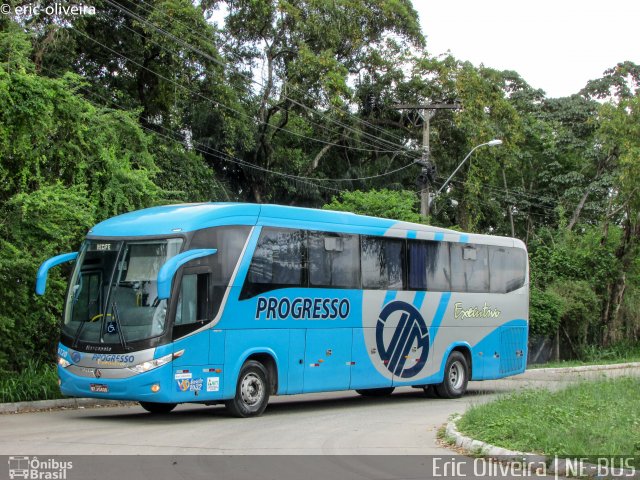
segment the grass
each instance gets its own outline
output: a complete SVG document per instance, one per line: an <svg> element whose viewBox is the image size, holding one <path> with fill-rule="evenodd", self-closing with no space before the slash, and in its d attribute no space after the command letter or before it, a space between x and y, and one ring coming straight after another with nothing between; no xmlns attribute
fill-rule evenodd
<svg viewBox="0 0 640 480"><path fill-rule="evenodd" d="M63 398L59 390L56 366L51 364L43 364L36 362L31 362L21 373L7 373L0 376L0 403L41 400Z"/></svg>
<svg viewBox="0 0 640 480"><path fill-rule="evenodd" d="M550 362L543 364L528 365L527 368L531 369L540 368L571 367L588 365L607 364L621 363L640 362L640 344L634 344L622 342L618 344L607 348L592 346L585 347L581 353L581 359Z"/></svg>
<svg viewBox="0 0 640 480"><path fill-rule="evenodd" d="M458 429L466 435L511 450L539 453L562 457L586 457L596 462L598 457L621 455L638 457L640 453L640 379L628 377L582 382L559 391L552 392L542 389L526 390L508 395L493 402L472 407L458 422Z"/></svg>
<svg viewBox="0 0 640 480"><path fill-rule="evenodd" d="M604 365L621 363L640 362L640 355L635 356L630 356L623 358L597 359L587 360L567 360L552 362L541 364L527 365L527 369L552 368L570 367L594 365Z"/></svg>

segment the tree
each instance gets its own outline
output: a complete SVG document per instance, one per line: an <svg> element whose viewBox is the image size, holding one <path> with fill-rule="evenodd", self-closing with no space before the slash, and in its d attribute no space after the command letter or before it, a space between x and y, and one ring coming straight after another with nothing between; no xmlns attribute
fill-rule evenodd
<svg viewBox="0 0 640 480"><path fill-rule="evenodd" d="M394 191L383 189L376 191L377 190L345 192L338 197L334 197L330 203L324 205L324 209L343 211L403 221L419 223L423 223L426 219L417 212L417 197L412 191Z"/></svg>

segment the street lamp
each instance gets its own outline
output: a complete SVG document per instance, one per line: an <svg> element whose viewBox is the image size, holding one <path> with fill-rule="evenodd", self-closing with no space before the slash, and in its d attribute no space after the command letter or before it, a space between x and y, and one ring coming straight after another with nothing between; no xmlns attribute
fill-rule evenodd
<svg viewBox="0 0 640 480"><path fill-rule="evenodd" d="M498 139L494 139L490 141L479 145L478 145L471 149L471 150L465 157L462 161L454 171L447 179L434 195L433 200L434 200L448 184L453 177L462 166L475 150L481 147L486 146L497 146L503 144L502 140Z"/></svg>

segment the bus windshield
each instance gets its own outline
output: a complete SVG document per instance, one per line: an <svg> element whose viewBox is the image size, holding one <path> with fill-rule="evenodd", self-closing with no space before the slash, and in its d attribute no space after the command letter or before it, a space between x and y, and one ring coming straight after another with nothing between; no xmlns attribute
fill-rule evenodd
<svg viewBox="0 0 640 480"><path fill-rule="evenodd" d="M119 344L126 348L127 342L135 342L160 335L165 331L166 311L166 300L157 299L157 277L159 269L170 258L179 253L183 240L178 238L143 241L114 241L88 240L83 245L72 277L68 293L62 331L76 341L107 344Z"/></svg>

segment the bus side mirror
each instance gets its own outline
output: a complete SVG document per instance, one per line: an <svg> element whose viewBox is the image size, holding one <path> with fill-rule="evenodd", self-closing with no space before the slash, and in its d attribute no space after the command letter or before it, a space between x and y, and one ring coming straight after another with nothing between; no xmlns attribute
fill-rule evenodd
<svg viewBox="0 0 640 480"><path fill-rule="evenodd" d="M78 256L78 252L69 253L63 254L50 258L42 263L37 272L36 285L36 294L40 295L44 295L46 288L46 284L49 270L53 267L63 263L75 260Z"/></svg>
<svg viewBox="0 0 640 480"><path fill-rule="evenodd" d="M159 270L157 280L157 287L158 297L160 300L169 298L171 289L171 285L176 272L182 265L192 260L203 257L215 254L218 249L195 249L186 251L175 256L168 260Z"/></svg>

